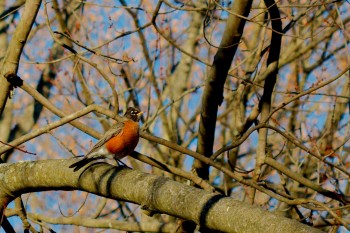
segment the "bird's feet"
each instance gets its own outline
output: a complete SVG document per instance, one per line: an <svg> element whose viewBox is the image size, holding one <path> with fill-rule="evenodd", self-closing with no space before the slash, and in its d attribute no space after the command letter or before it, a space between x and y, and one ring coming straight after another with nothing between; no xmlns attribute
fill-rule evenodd
<svg viewBox="0 0 350 233"><path fill-rule="evenodd" d="M125 163L120 160L116 159L115 159L117 163L118 168L120 166L124 167L128 167Z"/></svg>

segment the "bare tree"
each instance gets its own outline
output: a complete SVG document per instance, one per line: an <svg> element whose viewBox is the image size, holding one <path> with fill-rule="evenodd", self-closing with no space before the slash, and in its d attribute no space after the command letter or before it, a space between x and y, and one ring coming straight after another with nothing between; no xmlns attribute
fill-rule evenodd
<svg viewBox="0 0 350 233"><path fill-rule="evenodd" d="M23 230L34 232L59 231L89 231L96 228L127 231L168 232L322 232L345 232L350 229L349 207L350 197L349 138L350 60L349 49L350 5L345 1L324 1L302 2L265 0L261 1L127 1L107 2L21 0L0 4L0 57L1 61L0 82L0 201L1 225L7 233ZM75 172L69 166L78 160L74 157L85 154L113 123L121 120L121 115L129 105L144 110L140 132L141 139L135 151L122 161L128 166L116 166L113 161L96 161Z"/></svg>

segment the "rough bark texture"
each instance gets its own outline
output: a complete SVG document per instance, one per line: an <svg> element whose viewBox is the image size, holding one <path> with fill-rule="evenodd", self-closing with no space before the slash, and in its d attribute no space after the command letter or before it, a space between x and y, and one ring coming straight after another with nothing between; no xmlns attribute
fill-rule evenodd
<svg viewBox="0 0 350 233"><path fill-rule="evenodd" d="M114 199L123 200L139 204L145 209L156 212L164 213L194 221L202 227L225 232L292 232L319 232L319 231L293 220L276 215L258 208L221 195L215 194L183 184L179 183L163 177L148 174L127 168L117 168L103 163L89 164L87 169L83 169L79 172L75 172L67 167L77 159L70 159L66 160L49 160L33 162L21 162L13 164L0 164L0 201L6 200L0 203L3 208L7 201L25 193L52 190L81 190Z"/></svg>

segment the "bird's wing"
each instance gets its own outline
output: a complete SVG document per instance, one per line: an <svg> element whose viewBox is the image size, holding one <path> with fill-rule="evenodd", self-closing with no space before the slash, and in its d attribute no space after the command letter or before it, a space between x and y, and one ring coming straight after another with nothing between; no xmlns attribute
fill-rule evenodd
<svg viewBox="0 0 350 233"><path fill-rule="evenodd" d="M109 140L113 137L121 133L124 127L124 123L122 122L118 122L109 129L104 135L93 147L85 156L87 156L93 152L98 149L102 146Z"/></svg>

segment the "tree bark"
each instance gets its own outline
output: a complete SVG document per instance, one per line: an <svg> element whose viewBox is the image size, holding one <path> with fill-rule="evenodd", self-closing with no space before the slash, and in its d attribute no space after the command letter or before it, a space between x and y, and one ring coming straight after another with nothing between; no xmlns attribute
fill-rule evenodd
<svg viewBox="0 0 350 233"><path fill-rule="evenodd" d="M8 201L13 199L24 193L54 190L81 190L109 198L122 200L138 204L149 211L163 213L193 221L202 227L225 232L292 232L321 232L315 229L293 220L279 216L242 202L180 183L163 177L144 173L124 167L116 167L103 163L90 164L78 172L74 172L69 167L76 159L49 160L32 162L22 162L11 164L0 164L0 201L4 200L0 205L3 210Z"/></svg>
<svg viewBox="0 0 350 233"><path fill-rule="evenodd" d="M212 155L213 148L218 107L223 103L223 87L226 80L227 74L232 62L234 56L241 39L246 19L242 17L247 17L250 11L252 1L234 1L232 8L233 13L228 17L227 24L218 50L214 58L213 65L210 70L207 78L202 98L202 106L203 110L201 114L199 129L197 152L208 157ZM206 165L196 160L194 166L199 176L204 179L208 179L209 171L208 165Z"/></svg>
<svg viewBox="0 0 350 233"><path fill-rule="evenodd" d="M11 90L13 87L10 83L4 76L9 74L16 75L18 68L20 57L28 36L30 32L38 11L42 0L32 0L30 1L26 1L23 14L19 23L12 38L8 48L1 68L0 77L0 114L1 116L4 109Z"/></svg>

